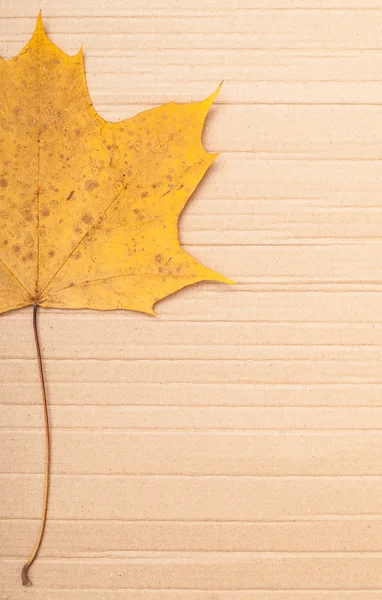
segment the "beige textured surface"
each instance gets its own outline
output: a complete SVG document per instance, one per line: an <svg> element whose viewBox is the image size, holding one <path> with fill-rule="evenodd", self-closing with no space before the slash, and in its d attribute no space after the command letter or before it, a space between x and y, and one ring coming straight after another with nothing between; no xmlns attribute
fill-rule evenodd
<svg viewBox="0 0 382 600"><path fill-rule="evenodd" d="M97 109L107 118L118 119L167 100L195 100L207 96L221 79L226 80L205 131L206 149L222 153L182 218L182 240L201 261L239 281L239 287L199 284L158 305L159 319L128 313L41 311L41 327L53 431L53 473L49 521L40 557L31 571L34 587L22 590L19 573L36 537L41 506L44 457L42 415L29 309L0 317L0 486L0 600L164 600L376 600L382 598L382 323L381 318L382 244L381 235L382 139L382 0L203 0L73 1L41 1L48 33L65 51L74 53L83 42L90 91ZM35 0L0 3L0 53L7 58L17 53L30 36L40 4Z"/></svg>

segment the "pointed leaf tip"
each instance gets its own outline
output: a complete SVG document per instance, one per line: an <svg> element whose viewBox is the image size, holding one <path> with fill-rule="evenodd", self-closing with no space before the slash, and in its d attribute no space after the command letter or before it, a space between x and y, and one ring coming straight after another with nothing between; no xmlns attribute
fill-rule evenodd
<svg viewBox="0 0 382 600"><path fill-rule="evenodd" d="M218 272L212 270L202 265L199 266L202 268L201 277L198 281L210 281L227 284L232 285L236 285L234 284L238 283L226 277Z"/></svg>
<svg viewBox="0 0 382 600"><path fill-rule="evenodd" d="M42 11L40 8L36 22L35 29L35 33L39 31L45 31L43 23L42 15Z"/></svg>
<svg viewBox="0 0 382 600"><path fill-rule="evenodd" d="M42 15L42 11L40 10L37 18L34 31L32 37L30 41L33 42L33 41L37 42L43 38L47 38L48 37L46 32L44 26Z"/></svg>
<svg viewBox="0 0 382 600"><path fill-rule="evenodd" d="M218 86L215 91L202 101L202 103L206 105L208 108L212 105L219 93L223 83L222 81Z"/></svg>
<svg viewBox="0 0 382 600"><path fill-rule="evenodd" d="M238 282L235 281L228 278L224 276L219 274L219 278L215 279L220 283L222 283L230 285L237 285Z"/></svg>

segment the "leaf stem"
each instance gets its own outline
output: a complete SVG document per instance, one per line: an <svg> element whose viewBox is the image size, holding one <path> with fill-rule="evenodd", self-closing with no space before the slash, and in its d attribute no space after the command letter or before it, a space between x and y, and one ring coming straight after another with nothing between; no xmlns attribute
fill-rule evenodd
<svg viewBox="0 0 382 600"><path fill-rule="evenodd" d="M23 586L31 585L28 575L29 569L38 554L43 537L45 528L48 502L49 488L50 460L50 440L49 421L45 383L39 339L37 320L38 304L33 304L33 327L38 363L42 398L44 411L45 427L46 453L46 458L45 481L44 492L43 509L39 535L31 555L29 559L24 566L21 573Z"/></svg>

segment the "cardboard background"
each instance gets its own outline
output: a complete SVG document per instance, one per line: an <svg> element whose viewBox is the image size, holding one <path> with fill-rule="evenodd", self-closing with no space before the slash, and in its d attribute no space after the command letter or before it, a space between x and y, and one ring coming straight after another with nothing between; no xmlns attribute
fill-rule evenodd
<svg viewBox="0 0 382 600"><path fill-rule="evenodd" d="M374 600L382 598L382 500L381 307L382 255L381 231L382 141L382 2L378 0L203 0L73 1L14 0L0 3L0 55L10 58L29 40L40 5L50 38L69 54L83 44L90 91L96 108L108 119L124 118L150 106L171 100L188 101L206 97L223 78L224 84L203 136L208 150L222 153L191 201L181 221L181 239L198 259L240 282L236 287L205 284L194 286L157 305L158 319L130 313L41 311L40 322L50 408L53 441L52 488L46 536L40 555L30 573L34 587L22 589L19 573L32 548L39 527L44 465L43 418L29 309L0 317L0 540L0 600L280 600Z"/></svg>

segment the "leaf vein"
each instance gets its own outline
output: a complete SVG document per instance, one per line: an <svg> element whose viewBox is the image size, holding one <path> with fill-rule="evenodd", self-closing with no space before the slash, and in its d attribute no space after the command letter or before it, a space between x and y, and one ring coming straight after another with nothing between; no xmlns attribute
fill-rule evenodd
<svg viewBox="0 0 382 600"><path fill-rule="evenodd" d="M2 259L0 259L0 263L17 282L25 291L28 295L29 297L29 292L27 289L13 272L5 263ZM21 296L22 296L22 294L18 294Z"/></svg>
<svg viewBox="0 0 382 600"><path fill-rule="evenodd" d="M41 295L47 290L57 275L65 265L78 248L88 236L90 233L97 225L101 219L106 213L114 203L127 188L131 180L129 180L126 184L101 213L96 221L92 224L84 235L68 255L41 292Z"/></svg>

